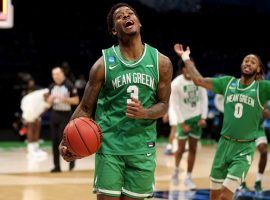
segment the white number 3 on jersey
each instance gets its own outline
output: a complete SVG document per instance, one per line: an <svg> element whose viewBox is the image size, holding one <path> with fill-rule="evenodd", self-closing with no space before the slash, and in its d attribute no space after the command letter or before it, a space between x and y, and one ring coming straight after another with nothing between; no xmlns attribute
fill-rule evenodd
<svg viewBox="0 0 270 200"><path fill-rule="evenodd" d="M137 99L138 99L138 95L139 91L138 87L135 85L130 85L127 89L127 93L130 93L130 97ZM132 99L130 98L128 99L127 100L127 104L132 102Z"/></svg>

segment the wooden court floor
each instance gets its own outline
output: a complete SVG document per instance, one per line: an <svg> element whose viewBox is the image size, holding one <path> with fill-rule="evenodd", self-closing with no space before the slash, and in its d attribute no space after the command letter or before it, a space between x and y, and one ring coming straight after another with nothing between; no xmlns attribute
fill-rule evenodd
<svg viewBox="0 0 270 200"><path fill-rule="evenodd" d="M63 173L52 174L48 172L52 167L52 159L50 149L45 149L49 154L48 160L36 163L30 163L26 158L26 154L25 149L3 150L0 149L0 200L90 200L95 199L95 196L92 192L94 165L94 156L93 156L77 161L75 170L71 172L67 171L67 164L62 160ZM174 186L171 182L171 177L174 161L174 156L168 156L163 154L164 146L160 145L157 148L157 159L156 180L155 191L165 191L186 190L181 181L179 186ZM198 150L197 158L194 169L193 179L199 189L208 189L209 183L209 174L216 146L214 145L207 146L200 146ZM257 169L258 157L258 153L256 152L255 157L247 178L247 184L251 187L253 183ZM270 188L270 159L268 162L263 182L263 188L269 190ZM185 173L187 156L185 152L181 165L180 181L184 177Z"/></svg>

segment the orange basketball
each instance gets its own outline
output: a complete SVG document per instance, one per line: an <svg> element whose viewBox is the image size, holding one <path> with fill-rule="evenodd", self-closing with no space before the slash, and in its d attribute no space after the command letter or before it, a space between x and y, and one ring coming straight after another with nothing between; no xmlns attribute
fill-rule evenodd
<svg viewBox="0 0 270 200"><path fill-rule="evenodd" d="M80 117L72 120L68 123L64 130L64 140L69 150L74 154L81 157L85 157L90 155L96 153L99 148L101 144L102 139L102 135L101 130L97 123L93 120L89 118L85 117Z"/></svg>

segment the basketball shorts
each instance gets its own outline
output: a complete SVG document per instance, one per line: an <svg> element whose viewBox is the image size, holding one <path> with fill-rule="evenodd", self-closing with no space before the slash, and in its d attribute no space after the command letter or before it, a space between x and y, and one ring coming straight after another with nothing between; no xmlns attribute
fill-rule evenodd
<svg viewBox="0 0 270 200"><path fill-rule="evenodd" d="M240 183L244 181L247 173L251 165L253 158L255 150L255 141L247 142L237 142L226 139L222 136L219 141L217 150L214 159L211 171L210 178L214 183L223 183L226 178L232 180L234 180Z"/></svg>
<svg viewBox="0 0 270 200"><path fill-rule="evenodd" d="M177 125L177 139L182 140L184 140L188 138L188 137L192 137L196 139L200 139L202 134L202 130L200 126L198 126L198 123L201 118L200 116L197 116L195 117L185 121L185 124L189 126L192 130L189 132L188 133L184 133L180 124Z"/></svg>
<svg viewBox="0 0 270 200"><path fill-rule="evenodd" d="M118 197L124 195L133 198L143 198L152 197L154 189L154 176L156 165L156 155L154 151L153 153L149 153L136 155L119 155L97 154L95 156L95 169L94 188L94 192L104 194L109 196Z"/></svg>

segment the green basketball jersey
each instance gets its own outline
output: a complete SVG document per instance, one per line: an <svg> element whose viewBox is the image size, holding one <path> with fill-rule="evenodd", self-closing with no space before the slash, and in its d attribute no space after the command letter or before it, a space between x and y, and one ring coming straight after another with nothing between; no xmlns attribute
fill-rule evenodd
<svg viewBox="0 0 270 200"><path fill-rule="evenodd" d="M99 153L125 155L146 153L155 151L156 131L156 120L142 119L131 119L126 116L126 109L127 103L131 101L131 97L137 98L141 103L144 108L148 108L156 103L157 87L159 78L158 61L158 50L146 44L145 45L144 52L138 60L134 61L129 61L124 58L120 51L119 46L113 46L110 48L103 50L103 57L105 65L105 82L100 92L98 99L95 119L102 129L103 135L103 141Z"/></svg>
<svg viewBox="0 0 270 200"><path fill-rule="evenodd" d="M260 102L258 94L259 94L259 82L255 81L253 83L246 87L240 84L240 79L232 78L229 82L226 89L224 97L224 114L223 125L221 135L225 135L235 139L245 139L245 140L257 138L256 133L258 129L261 116L262 116L263 107Z"/></svg>

